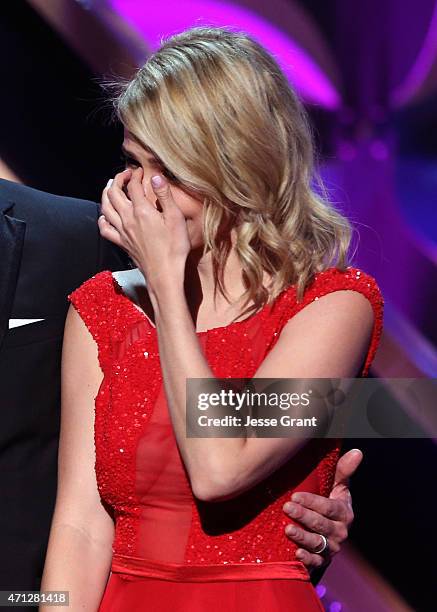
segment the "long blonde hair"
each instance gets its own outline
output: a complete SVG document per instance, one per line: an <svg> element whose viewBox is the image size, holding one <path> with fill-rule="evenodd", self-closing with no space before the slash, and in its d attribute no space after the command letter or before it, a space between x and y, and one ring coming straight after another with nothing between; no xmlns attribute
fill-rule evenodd
<svg viewBox="0 0 437 612"><path fill-rule="evenodd" d="M204 210L203 221L204 253L211 251L215 285L228 300L223 281L223 270L231 245L231 228L238 232L235 248L241 262L246 301L254 304L243 312L255 311L272 302L288 285L296 285L297 299L301 300L305 288L315 273L331 266L344 270L348 264L347 255L352 229L348 221L328 200L321 178L315 170L313 134L304 107L275 60L260 44L247 34L222 27L194 27L165 39L130 80L120 84L113 100L117 116L138 142L155 154L174 176L179 186L203 196ZM273 279L268 289L263 286L263 270ZM311 179L316 180L324 195L317 194L311 187Z"/></svg>

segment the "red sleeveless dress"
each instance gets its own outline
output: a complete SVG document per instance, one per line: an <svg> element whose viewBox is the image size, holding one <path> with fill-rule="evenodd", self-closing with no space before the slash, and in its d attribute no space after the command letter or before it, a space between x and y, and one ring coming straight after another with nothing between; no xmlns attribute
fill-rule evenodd
<svg viewBox="0 0 437 612"><path fill-rule="evenodd" d="M95 400L95 420L96 478L102 502L116 522L111 573L99 608L100 612L150 611L157 612L214 612L225 609L229 612L284 611L312 612L323 609L304 564L295 557L296 545L285 536L284 527L291 522L281 508L294 491L308 491L329 497L342 440L312 439L287 463L257 486L233 499L222 502L203 502L194 498L178 449L166 403L159 358L157 332L149 320L123 292L110 271L103 271L89 279L68 296L97 343L99 361L104 377ZM330 292L347 289L360 292L369 300L374 310L375 322L370 346L359 375L366 377L382 333L383 299L374 278L350 266L345 272L330 268L316 275L306 290L304 300L297 304L294 287L290 286L279 295L272 306L267 306L243 321L196 333L204 354L216 378L251 377L277 340L285 323L304 306Z"/></svg>

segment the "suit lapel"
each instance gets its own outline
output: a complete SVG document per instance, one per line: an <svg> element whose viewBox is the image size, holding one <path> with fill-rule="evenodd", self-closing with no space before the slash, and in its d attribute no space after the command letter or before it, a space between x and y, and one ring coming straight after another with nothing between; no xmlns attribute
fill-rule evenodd
<svg viewBox="0 0 437 612"><path fill-rule="evenodd" d="M26 222L13 217L11 209L14 203L10 201L0 201L0 348L7 330L20 267L26 227Z"/></svg>

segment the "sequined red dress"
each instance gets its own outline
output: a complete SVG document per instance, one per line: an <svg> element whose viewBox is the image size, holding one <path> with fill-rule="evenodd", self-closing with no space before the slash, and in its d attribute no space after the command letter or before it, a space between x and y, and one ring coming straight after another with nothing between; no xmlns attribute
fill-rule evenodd
<svg viewBox="0 0 437 612"><path fill-rule="evenodd" d="M292 610L302 612L323 610L306 568L295 556L297 546L284 535L284 526L291 522L281 508L293 491L309 491L326 496L330 493L341 444L340 440L311 439L292 459L264 481L246 493L225 502L203 502L194 498L178 449L167 409L160 368L156 328L123 292L110 271L103 271L89 279L68 296L98 345L98 356L104 377L95 400L95 420L96 476L101 499L116 522L111 573L99 608L100 612L150 611L213 612L224 609L231 612ZM382 332L383 300L375 279L354 267L344 272L331 268L316 275L300 303L296 303L294 287L289 287L278 296L273 307L267 307L243 321L197 333L202 349L215 377L251 377L275 343L286 321L313 300L332 291L348 289L363 293L374 308L375 321L371 343L360 374L366 377Z"/></svg>

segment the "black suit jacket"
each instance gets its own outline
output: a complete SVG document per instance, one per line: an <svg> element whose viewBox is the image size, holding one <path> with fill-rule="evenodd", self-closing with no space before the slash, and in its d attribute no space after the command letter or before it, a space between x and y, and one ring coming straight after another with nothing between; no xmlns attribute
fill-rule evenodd
<svg viewBox="0 0 437 612"><path fill-rule="evenodd" d="M8 181L0 180L0 468L0 590L39 590L56 493L57 457L60 415L60 363L64 324L69 304L66 296L88 278L104 269L119 270L133 267L126 253L100 236L97 224L99 206L93 202L51 195ZM23 318L44 319L8 330L8 320Z"/></svg>

